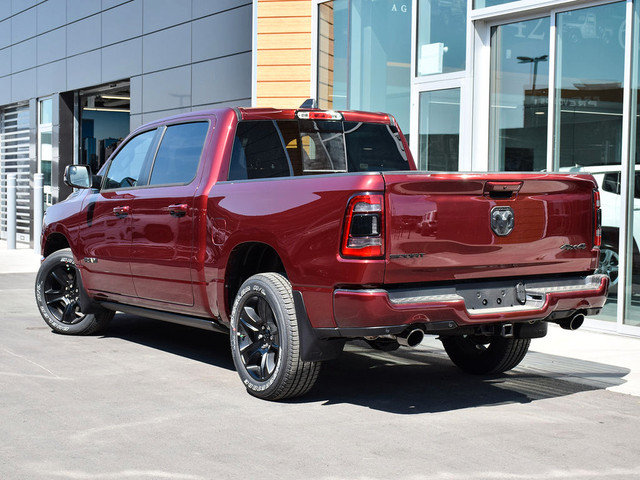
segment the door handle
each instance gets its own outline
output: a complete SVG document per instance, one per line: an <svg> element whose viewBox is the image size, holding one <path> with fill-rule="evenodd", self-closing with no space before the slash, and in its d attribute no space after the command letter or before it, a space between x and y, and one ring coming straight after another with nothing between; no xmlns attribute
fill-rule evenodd
<svg viewBox="0 0 640 480"><path fill-rule="evenodd" d="M124 206L120 207L114 207L113 210L114 215L119 218L123 218L127 216L129 214L130 208L129 206Z"/></svg>
<svg viewBox="0 0 640 480"><path fill-rule="evenodd" d="M182 217L186 215L188 209L188 205L186 204L173 204L175 205L170 205L167 209L170 215L177 217Z"/></svg>

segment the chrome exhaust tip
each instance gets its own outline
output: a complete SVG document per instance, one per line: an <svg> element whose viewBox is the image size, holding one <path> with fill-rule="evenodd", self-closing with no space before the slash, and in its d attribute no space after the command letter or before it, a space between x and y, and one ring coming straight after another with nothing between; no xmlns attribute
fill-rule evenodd
<svg viewBox="0 0 640 480"><path fill-rule="evenodd" d="M396 336L397 341L400 345L408 347L415 347L423 341L424 337L424 330L417 328L415 329L406 331L401 334Z"/></svg>
<svg viewBox="0 0 640 480"><path fill-rule="evenodd" d="M561 328L568 330L576 330L583 325L586 316L582 313L577 313L571 317L563 319L558 322Z"/></svg>

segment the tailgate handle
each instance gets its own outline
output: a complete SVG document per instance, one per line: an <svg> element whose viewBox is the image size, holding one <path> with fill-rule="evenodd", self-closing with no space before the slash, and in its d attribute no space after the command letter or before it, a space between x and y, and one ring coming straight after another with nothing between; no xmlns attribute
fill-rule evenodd
<svg viewBox="0 0 640 480"><path fill-rule="evenodd" d="M499 181L488 181L485 185L483 193L485 196L487 195L493 198L510 198L514 194L515 194L519 191L523 184L523 182L519 181L510 182L506 181L505 182Z"/></svg>

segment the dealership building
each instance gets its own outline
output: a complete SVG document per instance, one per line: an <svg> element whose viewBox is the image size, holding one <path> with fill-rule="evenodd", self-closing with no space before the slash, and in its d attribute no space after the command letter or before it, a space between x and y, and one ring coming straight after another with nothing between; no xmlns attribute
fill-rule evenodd
<svg viewBox="0 0 640 480"><path fill-rule="evenodd" d="M640 5L635 1L519 0L7 0L0 2L0 234L6 238L7 216L6 174L17 173L18 242L33 243L33 174L45 174L45 206L64 199L71 191L61 182L65 165L85 162L97 170L130 130L152 120L177 113L230 106L298 107L306 98L316 98L320 108L383 111L393 114L406 134L420 169L432 171L556 171L593 173L600 186L603 212L603 266L614 283L602 315L587 322L592 327L640 336L640 177L636 177L640 64Z"/></svg>

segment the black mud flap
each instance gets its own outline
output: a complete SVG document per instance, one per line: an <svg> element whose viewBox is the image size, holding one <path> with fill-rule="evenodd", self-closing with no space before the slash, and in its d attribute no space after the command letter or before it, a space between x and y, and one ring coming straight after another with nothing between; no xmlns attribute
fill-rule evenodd
<svg viewBox="0 0 640 480"><path fill-rule="evenodd" d="M301 292L293 290L293 296L297 319L301 351L301 360L309 362L331 360L337 358L343 350L346 339L340 338L320 338L311 326L309 321Z"/></svg>

